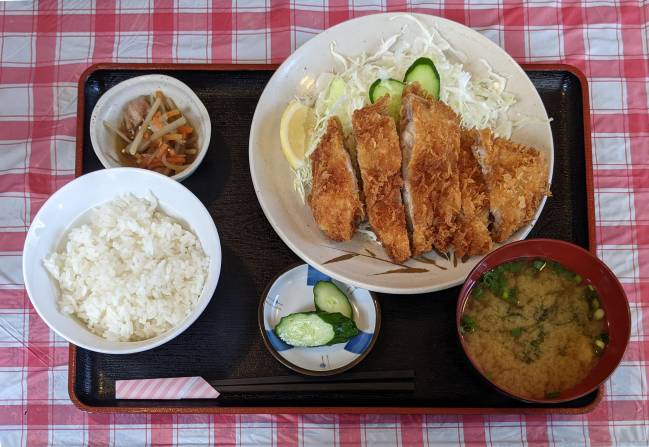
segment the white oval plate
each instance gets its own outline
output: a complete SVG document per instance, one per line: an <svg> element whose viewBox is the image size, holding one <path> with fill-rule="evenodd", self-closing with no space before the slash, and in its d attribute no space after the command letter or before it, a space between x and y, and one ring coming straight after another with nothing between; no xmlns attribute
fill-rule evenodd
<svg viewBox="0 0 649 447"><path fill-rule="evenodd" d="M281 318L291 313L315 310L313 296L313 286L318 281L332 279L307 265L299 265L281 274L263 294L259 310L259 326L266 345L272 355L284 365L298 372L309 375L332 375L348 370L359 363L371 350L377 338L380 327L380 312L378 302L369 291L334 281L349 299L353 309L353 318L361 333L346 343L313 348L298 348L288 345L276 336L272 329L279 323Z"/></svg>
<svg viewBox="0 0 649 447"><path fill-rule="evenodd" d="M252 179L257 196L265 215L281 239L304 261L337 280L373 291L403 294L422 293L445 289L462 283L481 257L474 257L457 265L432 253L427 255L441 267L409 259L405 265L417 269L399 273L386 273L399 268L379 259L388 259L381 247L358 233L348 242L336 243L327 239L318 228L309 209L293 189L293 174L281 151L279 139L279 125L282 111L294 96L299 85L333 69L334 61L330 54L329 45L334 41L339 44L338 49L349 56L376 50L382 40L395 35L407 24L405 36L415 36L419 31L415 23L400 12L367 16L344 22L325 31L307 42L294 52L274 73L260 98L252 121L249 145L249 160ZM514 141L536 147L548 156L550 182L554 161L552 135L546 111L536 90L523 70L507 53L484 36L458 23L428 15L414 14L419 20L429 27L435 27L452 46L467 56L466 70L473 74L485 69L478 61L485 59L496 72L508 79L507 90L517 96L518 102L511 109L512 114L521 113L538 119L515 131L511 137ZM508 241L517 241L525 238L538 218L545 203L544 198L532 222L515 233ZM349 253L357 255L338 262L327 262Z"/></svg>
<svg viewBox="0 0 649 447"><path fill-rule="evenodd" d="M35 309L48 326L71 343L89 350L105 353L122 354L138 352L154 348L172 339L184 331L198 318L212 298L219 278L221 263L221 248L218 233L212 218L201 202L183 185L161 174L136 168L116 168L96 171L82 176L65 185L51 196L36 214L28 231L23 251L23 273L26 290ZM89 210L127 193L144 198L150 193L154 194L162 211L182 223L196 235L209 259L208 274L201 294L191 312L181 324L154 338L133 342L110 341L89 331L83 323L69 315L60 312L58 308L58 286L48 273L42 260L58 248L62 238L70 228L76 226Z"/></svg>
<svg viewBox="0 0 649 447"><path fill-rule="evenodd" d="M185 170L170 177L175 180L181 181L187 178L196 170L203 160L209 147L211 132L211 122L207 110L202 102L189 86L177 79L170 76L158 74L150 74L127 79L112 87L101 96L95 106L91 115L89 127L92 147L100 161L105 168L122 167L115 158L115 135L103 125L103 121L107 121L115 127L119 127L123 109L128 102L140 96L148 96L159 90L169 97L196 128L198 139L197 147L199 150L196 158Z"/></svg>

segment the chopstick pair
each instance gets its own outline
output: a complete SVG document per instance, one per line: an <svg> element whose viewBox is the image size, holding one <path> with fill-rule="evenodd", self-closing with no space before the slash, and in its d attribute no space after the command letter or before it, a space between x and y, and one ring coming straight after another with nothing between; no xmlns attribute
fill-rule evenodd
<svg viewBox="0 0 649 447"><path fill-rule="evenodd" d="M215 380L208 380L208 383L221 393L270 392L330 392L353 391L415 391L414 371L410 370L402 371L382 371L349 373L339 376L323 377L284 376Z"/></svg>
<svg viewBox="0 0 649 447"><path fill-rule="evenodd" d="M283 376L217 380L207 381L199 376L164 378L116 380L115 385L115 399L179 400L177 399L216 399L221 393L306 392L334 392L357 391L379 392L414 391L414 371L387 371L348 373L339 376L323 377Z"/></svg>

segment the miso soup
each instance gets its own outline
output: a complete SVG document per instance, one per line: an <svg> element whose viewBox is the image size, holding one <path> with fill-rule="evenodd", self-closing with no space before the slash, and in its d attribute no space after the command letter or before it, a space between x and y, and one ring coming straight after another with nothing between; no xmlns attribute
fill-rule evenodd
<svg viewBox="0 0 649 447"><path fill-rule="evenodd" d="M526 259L503 264L483 274L472 290L462 313L461 328L468 352L483 374L498 386L518 396L539 399L560 397L561 393L582 381L597 363L608 342L604 312L597 291L582 278L557 262L540 259Z"/></svg>

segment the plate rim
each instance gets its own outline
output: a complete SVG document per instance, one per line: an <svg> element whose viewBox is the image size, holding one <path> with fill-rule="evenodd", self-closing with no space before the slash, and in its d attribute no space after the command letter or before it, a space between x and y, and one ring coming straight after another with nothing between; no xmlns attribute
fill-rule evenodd
<svg viewBox="0 0 649 447"><path fill-rule="evenodd" d="M342 373L356 366L364 360L373 349L378 338L382 323L380 304L376 293L366 289L370 296L374 305L375 315L375 329L369 344L367 348L357 357L350 362L340 367L326 371L312 370L301 367L291 362L279 354L271 345L267 337L264 322L264 311L266 299L271 288L278 280L283 275L299 268L311 266L307 263L294 263L283 269L275 275L268 283L264 289L260 297L258 307L258 326L264 345L269 353L284 366L294 371L307 376L322 377L330 376ZM339 281L346 284L344 281ZM315 267L311 267L317 270Z"/></svg>
<svg viewBox="0 0 649 447"><path fill-rule="evenodd" d="M333 271L329 267L298 247L278 224L269 212L269 206L262 200L263 192L255 173L257 163L254 158L258 130L263 119L260 115L258 102L252 119L248 144L249 168L255 194L265 216L273 229L283 242L300 258L306 263L317 267L320 271L341 282L372 291L382 293L405 295L427 293L448 289L460 285L465 281L467 277L439 282L425 286L383 286L375 285L363 279L353 279ZM411 16L421 21L428 20L441 22L469 33L477 38L509 60L513 69L523 76L538 102L543 108L543 112L548 120L547 127L549 132L548 183L548 188L551 188L554 171L554 143L552 130L547 112L539 93L530 80L522 66L504 49L488 38L472 28L461 23L435 15L411 12L384 12L352 18L325 29L291 53L276 69L263 90L260 99L269 91L269 85L274 81L280 78L280 71L286 66L295 62L296 57L307 51L310 43L324 34L329 34L334 30L351 22L381 20L385 18L404 16ZM536 224L544 209L548 198L546 194L542 199L531 221L521 228L523 232L519 240L525 240Z"/></svg>

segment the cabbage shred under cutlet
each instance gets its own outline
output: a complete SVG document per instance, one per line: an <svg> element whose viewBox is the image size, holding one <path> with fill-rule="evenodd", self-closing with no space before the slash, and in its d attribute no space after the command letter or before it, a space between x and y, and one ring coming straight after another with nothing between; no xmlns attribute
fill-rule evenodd
<svg viewBox="0 0 649 447"><path fill-rule="evenodd" d="M316 122L313 136L305 154L305 164L295 172L294 187L304 201L311 187L311 165L309 157L316 147L326 128L326 123L331 116L339 116L345 135L351 134L351 118L354 110L362 108L367 102L369 86L377 79L402 79L407 69L418 57L429 57L434 62L441 79L440 99L461 116L463 126L467 128L490 128L499 136L509 138L515 124L523 124L524 120L514 124L507 113L516 100L515 96L505 91L507 80L494 72L486 61L481 60L485 67L484 75L478 79L465 71L461 62L466 59L463 53L456 50L434 29L428 28L412 15L394 17L411 20L421 33L408 43L404 37L406 24L401 32L383 41L374 54L363 53L354 57L344 56L337 51L335 43L331 44L330 50L337 66L334 74L345 82L347 87L346 94L333 104L328 104L325 100L330 82L316 82L315 90L297 98L306 103L314 103ZM333 78L332 73L324 73L321 77Z"/></svg>

